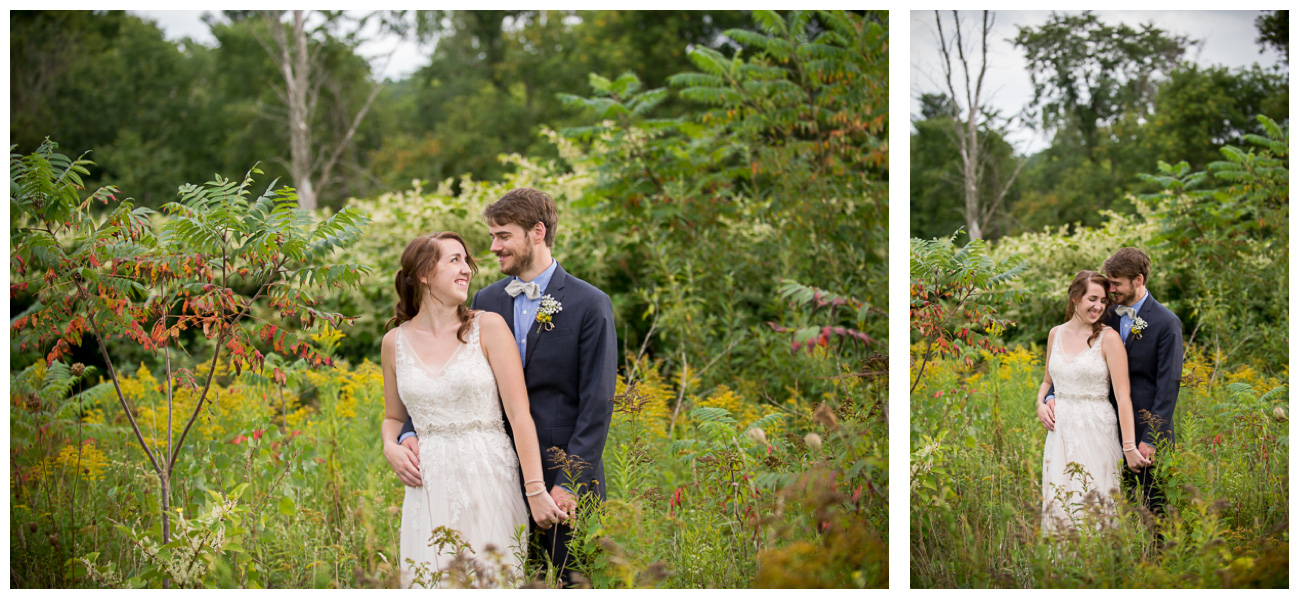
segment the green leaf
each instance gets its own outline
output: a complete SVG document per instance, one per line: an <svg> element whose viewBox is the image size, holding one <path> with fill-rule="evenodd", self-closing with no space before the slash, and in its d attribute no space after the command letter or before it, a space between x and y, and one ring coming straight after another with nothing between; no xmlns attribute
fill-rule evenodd
<svg viewBox="0 0 1300 600"><path fill-rule="evenodd" d="M289 516L293 516L297 513L297 509L293 500L291 497L286 495L281 498L278 503L278 509L280 513Z"/></svg>

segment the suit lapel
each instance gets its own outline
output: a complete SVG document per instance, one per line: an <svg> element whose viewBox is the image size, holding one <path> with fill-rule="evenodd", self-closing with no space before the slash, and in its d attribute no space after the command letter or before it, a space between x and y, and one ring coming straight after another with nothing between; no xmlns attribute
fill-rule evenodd
<svg viewBox="0 0 1300 600"><path fill-rule="evenodd" d="M1147 296L1140 310L1136 316L1149 324L1149 317L1154 308L1157 303L1148 290ZM1132 343L1139 336L1136 334L1130 333L1128 340L1125 344L1126 349L1129 349Z"/></svg>
<svg viewBox="0 0 1300 600"><path fill-rule="evenodd" d="M558 263L546 290L543 290L543 295L549 295L563 305L564 289L568 275ZM535 322L530 323L526 338L524 368L526 369L534 354L537 345L543 337L538 325L534 326Z"/></svg>

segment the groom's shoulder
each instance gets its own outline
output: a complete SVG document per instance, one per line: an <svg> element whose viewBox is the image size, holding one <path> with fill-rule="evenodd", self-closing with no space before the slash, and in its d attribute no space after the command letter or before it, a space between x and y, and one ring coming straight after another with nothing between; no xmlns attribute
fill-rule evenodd
<svg viewBox="0 0 1300 600"><path fill-rule="evenodd" d="M571 274L569 274L570 279L569 284L574 286L584 293L607 297L608 297L604 292L597 287L582 279Z"/></svg>
<svg viewBox="0 0 1300 600"><path fill-rule="evenodd" d="M1154 312L1165 320L1171 321L1176 324L1181 324L1181 321L1176 314L1171 311L1167 306L1157 300L1154 300Z"/></svg>
<svg viewBox="0 0 1300 600"><path fill-rule="evenodd" d="M592 302L595 306L610 306L611 302L610 298L603 290L576 276L566 271L568 279L566 286L568 294L574 294L588 302Z"/></svg>

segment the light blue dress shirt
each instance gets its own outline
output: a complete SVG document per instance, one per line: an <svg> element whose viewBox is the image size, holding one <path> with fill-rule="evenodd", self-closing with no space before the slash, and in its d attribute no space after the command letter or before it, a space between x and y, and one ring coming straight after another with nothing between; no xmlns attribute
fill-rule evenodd
<svg viewBox="0 0 1300 600"><path fill-rule="evenodd" d="M1126 315L1121 315L1120 322L1120 333L1123 341L1127 343L1134 320ZM1135 303L1132 307L1135 313L1140 312L1141 308L1145 302L1150 296L1150 292L1146 292L1142 298Z"/></svg>
<svg viewBox="0 0 1300 600"><path fill-rule="evenodd" d="M519 351L522 365L526 356L526 348L527 336L531 329L537 327L535 320L537 311L541 303L541 296L535 300L529 299L526 294L521 293L513 299L513 315L514 333ZM553 258L550 266L531 281L538 285L542 295L544 296L558 264ZM522 281L517 277L513 278Z"/></svg>

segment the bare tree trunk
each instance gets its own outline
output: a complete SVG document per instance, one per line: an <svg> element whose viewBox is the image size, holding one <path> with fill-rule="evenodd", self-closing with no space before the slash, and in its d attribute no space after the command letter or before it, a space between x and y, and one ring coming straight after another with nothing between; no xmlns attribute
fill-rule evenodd
<svg viewBox="0 0 1300 600"><path fill-rule="evenodd" d="M287 36L277 11L266 12L274 46L259 40L280 68L284 88L281 98L288 108L290 143L290 171L299 199L299 206L306 209L314 209L318 207L317 189L328 186L332 169L355 137L356 132L380 90L381 84L375 83L363 106L356 112L342 138L332 145L319 145L313 139L312 124L323 78L327 76L315 67L317 49L309 49L304 10L293 11L291 34Z"/></svg>
<svg viewBox="0 0 1300 600"><path fill-rule="evenodd" d="M953 43L944 34L940 13L935 10L935 20L938 32L940 52L943 58L942 67L948 89L952 113L954 140L957 145L962 162L963 190L963 213L971 240L983 238L985 226L997 212L1024 164L1023 158L1005 184L987 200L982 198L980 186L989 161L982 143L987 141L988 133L981 134L982 87L987 68L988 39L993 23L989 11L983 11L980 42L980 64L972 87L972 66L966 54L961 23L955 9L952 13L954 24ZM952 47L955 49L964 82L964 103L960 101L956 88ZM965 115L960 114L964 105Z"/></svg>
<svg viewBox="0 0 1300 600"><path fill-rule="evenodd" d="M292 176L299 195L299 206L308 209L316 209L317 202L310 174L311 155L311 117L308 97L311 66L307 50L304 16L303 11L297 9L294 13L292 49L290 53L288 42L282 45L284 55L282 63L286 84L289 107Z"/></svg>

